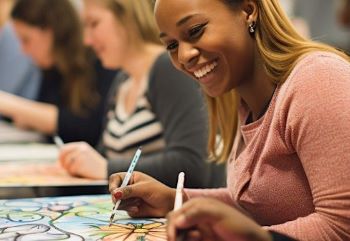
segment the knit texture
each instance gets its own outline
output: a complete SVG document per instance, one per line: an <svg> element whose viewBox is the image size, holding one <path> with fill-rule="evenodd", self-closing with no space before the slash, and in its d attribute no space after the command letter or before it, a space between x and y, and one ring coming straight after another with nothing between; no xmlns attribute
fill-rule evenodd
<svg viewBox="0 0 350 241"><path fill-rule="evenodd" d="M350 240L350 64L335 54L324 52L314 52L302 58L293 70L285 83L277 87L267 111L260 119L247 125L240 124L239 128L228 164L227 189L205 190L195 190L187 189L186 193L190 198L198 196L208 196L218 198L231 205L238 207L267 229L276 231L302 241ZM243 103L239 111L240 123L245 123L249 111ZM240 139L245 147L241 153L236 153Z"/></svg>

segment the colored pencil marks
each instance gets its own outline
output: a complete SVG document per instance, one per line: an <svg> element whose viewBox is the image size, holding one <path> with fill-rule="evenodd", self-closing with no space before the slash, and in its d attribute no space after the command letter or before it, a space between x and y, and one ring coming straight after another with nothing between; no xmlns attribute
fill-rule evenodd
<svg viewBox="0 0 350 241"><path fill-rule="evenodd" d="M138 221L134 220L133 222L126 222L125 224L119 223L112 225L111 227L107 226L97 227L98 231L94 234L98 236L103 240L110 240L141 241L147 240L158 241L162 241L166 240L165 231L165 227L164 223L154 220L142 221Z"/></svg>
<svg viewBox="0 0 350 241"><path fill-rule="evenodd" d="M117 212L116 221L109 228L109 215L111 214L112 204L108 195L96 195L92 196L63 197L53 198L22 199L6 200L0 200L0 240L66 240L79 241L90 240L94 241L100 240L105 241L109 240L124 241L162 241L166 240L165 227L164 219L130 219L125 212Z"/></svg>

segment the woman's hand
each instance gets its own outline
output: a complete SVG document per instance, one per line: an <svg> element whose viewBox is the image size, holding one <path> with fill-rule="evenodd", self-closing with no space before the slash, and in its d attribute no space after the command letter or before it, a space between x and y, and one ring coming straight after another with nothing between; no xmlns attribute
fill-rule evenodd
<svg viewBox="0 0 350 241"><path fill-rule="evenodd" d="M195 240L240 241L271 241L272 239L267 231L264 230L252 220L237 210L217 200L206 198L194 198L185 203L182 208L174 212L169 213L167 230L168 236L168 241L175 241L178 233L187 230L187 232L185 240Z"/></svg>
<svg viewBox="0 0 350 241"><path fill-rule="evenodd" d="M115 203L119 199L123 200L118 209L126 210L131 217L164 217L167 213L173 209L175 197L175 189L170 188L153 178L140 172L134 172L130 180L129 185L123 188L118 188L121 184L126 173L117 173L110 176L109 183L109 190L112 195L112 198Z"/></svg>
<svg viewBox="0 0 350 241"><path fill-rule="evenodd" d="M20 128L27 129L33 129L42 132L46 134L52 134L56 132L57 127L58 109L56 105L45 103L39 102L31 100L8 93L0 90L0 111L1 115L5 116L13 120L14 125Z"/></svg>
<svg viewBox="0 0 350 241"><path fill-rule="evenodd" d="M59 156L59 160L63 168L67 170L71 175L78 176L95 179L107 179L107 160L102 156L87 143L85 142L75 142L66 144L61 148Z"/></svg>

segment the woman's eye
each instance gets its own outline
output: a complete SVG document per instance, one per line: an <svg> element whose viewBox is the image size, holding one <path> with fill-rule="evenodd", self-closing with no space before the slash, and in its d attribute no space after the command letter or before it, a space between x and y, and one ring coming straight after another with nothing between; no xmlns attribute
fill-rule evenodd
<svg viewBox="0 0 350 241"><path fill-rule="evenodd" d="M178 43L177 42L173 42L169 44L166 46L166 48L168 51L172 51L176 49L178 47Z"/></svg>
<svg viewBox="0 0 350 241"><path fill-rule="evenodd" d="M204 27L205 27L207 23L203 23L205 24L200 24L195 26L189 30L189 36L190 38L194 38L198 37L203 33Z"/></svg>

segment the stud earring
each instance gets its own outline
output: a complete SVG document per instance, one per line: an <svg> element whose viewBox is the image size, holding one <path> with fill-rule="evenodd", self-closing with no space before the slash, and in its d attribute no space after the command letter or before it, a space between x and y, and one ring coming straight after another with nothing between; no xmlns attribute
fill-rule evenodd
<svg viewBox="0 0 350 241"><path fill-rule="evenodd" d="M255 32L256 27L256 23L254 20L253 22L249 24L249 32L250 34L254 34Z"/></svg>

